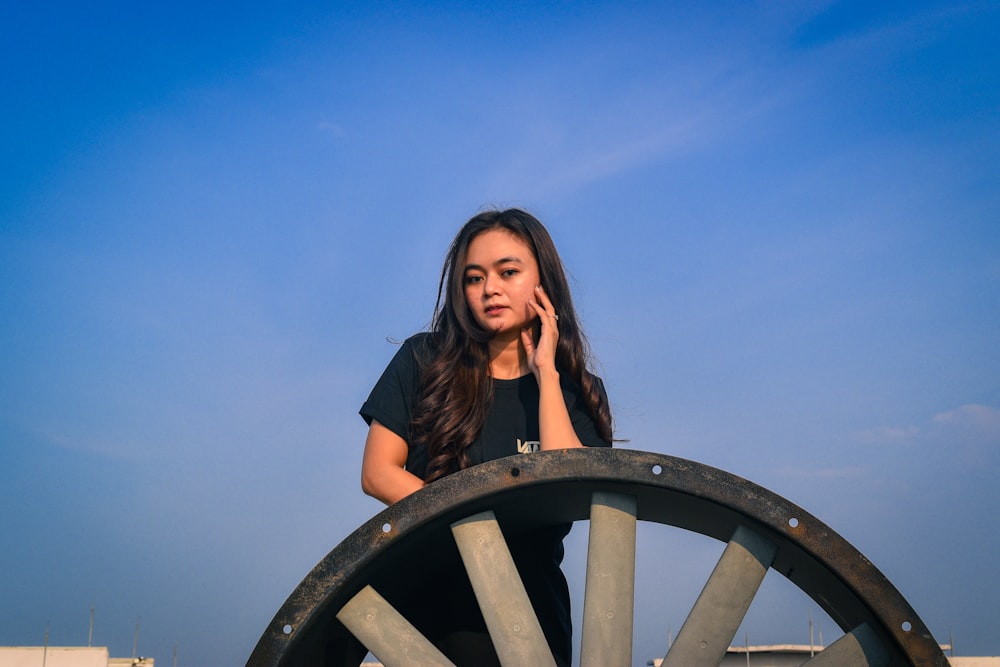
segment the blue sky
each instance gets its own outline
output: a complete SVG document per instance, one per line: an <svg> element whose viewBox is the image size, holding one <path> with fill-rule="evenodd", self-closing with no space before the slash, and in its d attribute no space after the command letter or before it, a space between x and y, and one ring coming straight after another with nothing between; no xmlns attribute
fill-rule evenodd
<svg viewBox="0 0 1000 667"><path fill-rule="evenodd" d="M95 608L94 642L127 657L140 618L139 653L181 665L242 664L278 606L311 567L381 506L360 493L358 472L365 429L356 412L395 348L387 342L422 329L430 318L443 252L460 223L485 206L525 206L548 224L572 276L575 296L628 447L692 458L751 479L808 509L843 535L890 577L941 642L953 635L958 654L998 655L995 513L1000 503L1000 104L1000 3L974 2L623 3L340 3L173 5L23 3L0 10L0 171L0 600L0 645L34 645L86 643L91 605ZM649 589L672 592L638 599L636 665L663 652L722 546L660 527L643 527L638 568ZM772 572L740 633L754 643L808 641L806 616L820 612ZM587 530L579 527L570 537L569 577L582 596L579 555ZM668 572L641 547L674 552Z"/></svg>

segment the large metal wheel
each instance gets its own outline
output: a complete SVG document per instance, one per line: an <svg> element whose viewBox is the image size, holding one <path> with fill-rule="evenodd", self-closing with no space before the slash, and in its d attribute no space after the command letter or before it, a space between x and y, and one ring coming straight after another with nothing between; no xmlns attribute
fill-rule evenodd
<svg viewBox="0 0 1000 667"><path fill-rule="evenodd" d="M665 658L664 666L719 665L769 568L777 571L819 605L845 634L811 659L807 665L902 665L946 667L948 661L917 614L875 566L831 529L799 507L753 483L717 469L683 459L639 451L595 448L532 453L489 462L447 477L379 513L332 550L297 587L266 628L248 662L248 667L358 667L368 649L387 665L451 665L385 599L404 600L414 583L400 571L428 568L457 550L473 585L497 652L505 666L554 664L507 549L504 535L564 522L590 520L590 531L580 656L581 666L631 666L636 520L644 520L699 533L728 543Z"/></svg>

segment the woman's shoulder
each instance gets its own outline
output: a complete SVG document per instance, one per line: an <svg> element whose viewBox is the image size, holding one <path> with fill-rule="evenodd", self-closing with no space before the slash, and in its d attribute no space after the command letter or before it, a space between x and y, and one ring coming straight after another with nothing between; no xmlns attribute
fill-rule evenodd
<svg viewBox="0 0 1000 667"><path fill-rule="evenodd" d="M404 340L403 345L406 346L423 345L425 344L434 338L434 334L426 331L422 331L411 335Z"/></svg>
<svg viewBox="0 0 1000 667"><path fill-rule="evenodd" d="M404 340L396 356L400 359L404 359L418 367L423 367L436 357L440 348L438 335L430 332L418 332Z"/></svg>
<svg viewBox="0 0 1000 667"><path fill-rule="evenodd" d="M439 347L439 336L431 332L422 331L414 334L405 339L401 347L419 355L436 352Z"/></svg>

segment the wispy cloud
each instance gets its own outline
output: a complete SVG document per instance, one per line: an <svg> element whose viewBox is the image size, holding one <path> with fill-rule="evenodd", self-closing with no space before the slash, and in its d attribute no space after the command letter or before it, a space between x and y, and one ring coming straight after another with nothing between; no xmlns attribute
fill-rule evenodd
<svg viewBox="0 0 1000 667"><path fill-rule="evenodd" d="M318 123L316 127L321 133L334 138L341 138L346 135L346 131L343 126L337 123L326 121L325 120Z"/></svg>
<svg viewBox="0 0 1000 667"><path fill-rule="evenodd" d="M859 432L855 434L855 438L862 442L870 444L878 444L887 443L904 444L914 442L920 434L920 429L913 425L903 426L881 426Z"/></svg>
<svg viewBox="0 0 1000 667"><path fill-rule="evenodd" d="M981 465L1000 453L1000 408L978 404L967 404L956 408L935 414L920 426L910 425L903 426L897 425L879 426L856 433L854 438L863 443L875 446L907 446L918 447L925 451L949 452L958 460L963 460L968 465Z"/></svg>
<svg viewBox="0 0 1000 667"><path fill-rule="evenodd" d="M873 3L862 11L840 12L836 3L831 3L829 8L817 13L804 23L799 32L801 43L807 46L831 47L844 51L859 53L877 49L884 55L887 48L899 51L910 50L922 47L946 35L956 21L968 19L970 15L985 14L990 10L979 3L954 3L950 6L925 8L917 7L888 7Z"/></svg>
<svg viewBox="0 0 1000 667"><path fill-rule="evenodd" d="M955 409L935 415L932 420L934 423L968 430L992 439L1000 443L1000 409L978 404L968 404Z"/></svg>
<svg viewBox="0 0 1000 667"><path fill-rule="evenodd" d="M546 192L571 192L656 160L683 152L699 139L706 132L695 119L683 119L672 125L656 129L648 135L635 139L622 139L620 143L611 143L594 147L587 153L577 155L575 159L559 168L549 170L549 176L540 182L539 187Z"/></svg>

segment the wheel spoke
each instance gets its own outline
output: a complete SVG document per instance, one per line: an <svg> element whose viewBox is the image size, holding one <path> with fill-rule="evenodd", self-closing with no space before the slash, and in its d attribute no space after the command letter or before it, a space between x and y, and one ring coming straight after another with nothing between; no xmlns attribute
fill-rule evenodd
<svg viewBox="0 0 1000 667"><path fill-rule="evenodd" d="M581 667L627 667L632 664L636 531L636 497L603 492L595 492L592 498L581 648Z"/></svg>
<svg viewBox="0 0 1000 667"><path fill-rule="evenodd" d="M501 530L492 511L486 511L451 524L453 534L499 659L503 665L511 666L524 665L555 666L555 662L521 580Z"/></svg>
<svg viewBox="0 0 1000 667"><path fill-rule="evenodd" d="M403 667L407 665L428 665L434 667L456 667L371 586L366 586L337 613L337 619L387 667Z"/></svg>
<svg viewBox="0 0 1000 667"><path fill-rule="evenodd" d="M663 662L663 667L689 667L693 665L719 665L751 603L776 553L775 545L743 526L739 526L733 535Z"/></svg>
<svg viewBox="0 0 1000 667"><path fill-rule="evenodd" d="M889 660L887 652L875 634L867 624L862 624L843 636L804 664L803 667L838 667L844 665L849 665L853 667L883 667L889 664Z"/></svg>

